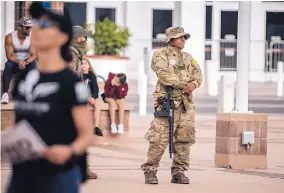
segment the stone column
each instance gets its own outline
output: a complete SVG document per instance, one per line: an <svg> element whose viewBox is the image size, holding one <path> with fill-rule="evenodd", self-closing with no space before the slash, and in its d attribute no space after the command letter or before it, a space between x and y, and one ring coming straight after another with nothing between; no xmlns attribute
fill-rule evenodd
<svg viewBox="0 0 284 193"><path fill-rule="evenodd" d="M248 169L267 168L267 115L248 112L248 83L250 55L250 28L251 2L239 2L238 23L238 47L237 70L236 111L228 113L217 113L216 135L215 163L216 167L225 167L235 169ZM244 140L248 138L248 141Z"/></svg>
<svg viewBox="0 0 284 193"><path fill-rule="evenodd" d="M221 30L221 10L219 4L217 4L221 2L213 2L212 9L212 37L211 56L211 62L215 64L213 65L216 66L218 71L219 71L220 67L220 42L221 36L220 38ZM219 79L219 73L218 75L218 81ZM217 92L218 94L218 91Z"/></svg>
<svg viewBox="0 0 284 193"><path fill-rule="evenodd" d="M240 112L248 112L248 85L249 77L250 55L250 39L251 17L251 2L241 2L240 4L239 2L238 21L238 38L237 43L238 47L237 50L238 54L237 61L237 71L236 92L236 110Z"/></svg>
<svg viewBox="0 0 284 193"><path fill-rule="evenodd" d="M217 113L216 134L215 161L215 166L218 167L234 169L257 169L266 168L267 166L267 115L263 114L255 114L221 113ZM243 131L254 131L254 144L252 144L248 147L242 144L242 135Z"/></svg>

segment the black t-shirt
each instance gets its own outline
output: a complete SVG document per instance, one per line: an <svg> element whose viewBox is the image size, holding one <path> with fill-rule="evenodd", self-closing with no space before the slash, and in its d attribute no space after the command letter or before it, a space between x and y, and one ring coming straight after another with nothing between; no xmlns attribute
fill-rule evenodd
<svg viewBox="0 0 284 193"><path fill-rule="evenodd" d="M13 97L15 101L15 121L16 123L22 120L27 120L48 146L56 144L64 144L69 145L77 138L77 130L72 117L72 107L80 105L85 105L88 103L88 99L90 92L88 88L78 75L68 68L66 68L58 72L52 73L42 73L35 69L28 72L24 71L17 75L15 82L13 93ZM82 156L80 157L73 157L63 165L56 165L43 158L36 160L13 165L13 171L14 175L27 176L40 176L53 174L67 170L78 164L78 160L82 160Z"/></svg>
<svg viewBox="0 0 284 193"><path fill-rule="evenodd" d="M89 85L92 95L92 96L94 99L98 98L99 89L98 86L97 82L97 78L94 74L90 74L91 73L87 74L83 74L83 81Z"/></svg>

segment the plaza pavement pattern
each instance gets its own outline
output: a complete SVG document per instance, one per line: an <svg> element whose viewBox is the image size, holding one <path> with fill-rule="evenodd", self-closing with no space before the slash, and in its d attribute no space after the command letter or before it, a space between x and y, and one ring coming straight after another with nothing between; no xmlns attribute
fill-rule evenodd
<svg viewBox="0 0 284 193"><path fill-rule="evenodd" d="M165 193L171 192L188 193L284 193L284 156L283 152L284 146L284 120L283 116L269 116L268 131L268 169L262 170L245 170L241 171L218 168L214 167L215 137L215 115L207 116L197 114L196 121L197 138L196 143L191 149L191 153L190 157L191 163L190 169L185 173L191 178L191 184L187 185L170 184L170 173L171 159L170 161L167 149L161 162L158 174L159 181L159 185L148 185L144 184L144 177L142 172L140 166L146 159L148 144L144 138L145 133L153 116L149 115L142 117L132 113L130 123L130 132L124 136L120 136L122 139L115 142L110 141L106 141L93 146L89 149L90 155L90 163L91 169L98 173L99 177L97 180L88 180L81 188L81 193L110 193L114 192L119 193L127 192L142 193L146 192ZM4 192L10 171L10 166L6 163L1 163L1 192ZM94 140L98 139L94 136Z"/></svg>

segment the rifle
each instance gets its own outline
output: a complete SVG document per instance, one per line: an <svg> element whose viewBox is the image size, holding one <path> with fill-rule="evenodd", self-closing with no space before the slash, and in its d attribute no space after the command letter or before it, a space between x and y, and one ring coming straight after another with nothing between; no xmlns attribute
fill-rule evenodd
<svg viewBox="0 0 284 193"><path fill-rule="evenodd" d="M167 92L167 97L166 99L159 97L158 99L158 103L161 105L162 109L163 110L158 111L155 108L154 117L157 118L168 118L169 126L169 149L170 159L172 158L173 148L173 139L174 121L174 105L172 97L172 87L166 86L165 87L165 88Z"/></svg>

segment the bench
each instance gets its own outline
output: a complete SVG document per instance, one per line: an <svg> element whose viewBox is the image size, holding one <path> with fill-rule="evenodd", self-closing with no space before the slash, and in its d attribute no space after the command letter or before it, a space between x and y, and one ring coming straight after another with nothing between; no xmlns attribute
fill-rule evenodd
<svg viewBox="0 0 284 193"><path fill-rule="evenodd" d="M109 107L107 103L105 103L101 102L101 106L100 119L99 127L103 130L108 131L110 131L110 127L111 123L109 113ZM130 104L126 103L125 106L124 121L123 121L125 132L129 131L129 124L130 112L133 108L134 107ZM117 125L119 121L118 118L118 110L116 105L116 123ZM92 110L93 112L93 109L89 109Z"/></svg>
<svg viewBox="0 0 284 193"><path fill-rule="evenodd" d="M110 132L110 125L111 125L108 108L108 104L101 101L101 105L100 122L99 126L102 130L104 135L103 137L99 137L94 135L94 144L103 143L117 142L117 140L122 141L124 141L126 136L128 136L129 128L130 111L133 109L133 105L126 103L125 106L124 120L123 124L124 124L125 133L122 135L118 134L112 135ZM1 104L1 114L2 112L1 121L1 130L5 130L14 126L14 104L15 103L11 102L10 103L5 105ZM100 95L104 92L104 80L99 80L102 78L98 78L99 94L100 99ZM116 112L116 122L118 125L118 109ZM13 85L12 83L13 79L10 84L9 95L10 95L11 87ZM10 96L10 100L11 100L11 96Z"/></svg>
<svg viewBox="0 0 284 193"><path fill-rule="evenodd" d="M125 130L124 129L125 133L123 135L119 134L115 134L115 135L111 134L110 129L111 122L110 119L108 108L108 104L103 102L101 103L100 124L99 126L102 130L104 135L103 137L99 137L94 135L94 140L93 144L110 143L115 143L119 141L119 144L127 138L128 138L129 128L130 111L133 109L133 105L126 103L125 105L124 122L123 122ZM8 104L1 104L1 130L5 130L10 128L13 127L14 123L14 104L15 103L11 102ZM116 110L116 122L118 125L118 110Z"/></svg>
<svg viewBox="0 0 284 193"><path fill-rule="evenodd" d="M14 123L14 103L11 103L7 104L1 104L1 130L6 130L12 127L13 127Z"/></svg>
<svg viewBox="0 0 284 193"><path fill-rule="evenodd" d="M129 129L130 125L129 123L130 121L130 112L133 108L133 105L128 103L125 104L124 121L123 120L124 130L124 134L113 134L110 132L111 128L110 127L111 123L109 113L109 108L108 104L101 101L101 107L100 118L99 127L103 132L104 137L95 136L94 134L94 139L93 144L96 145L94 144L114 143L119 143L126 142L124 141L128 138L130 127ZM116 124L120 123L119 122L118 117L118 110L116 105Z"/></svg>

